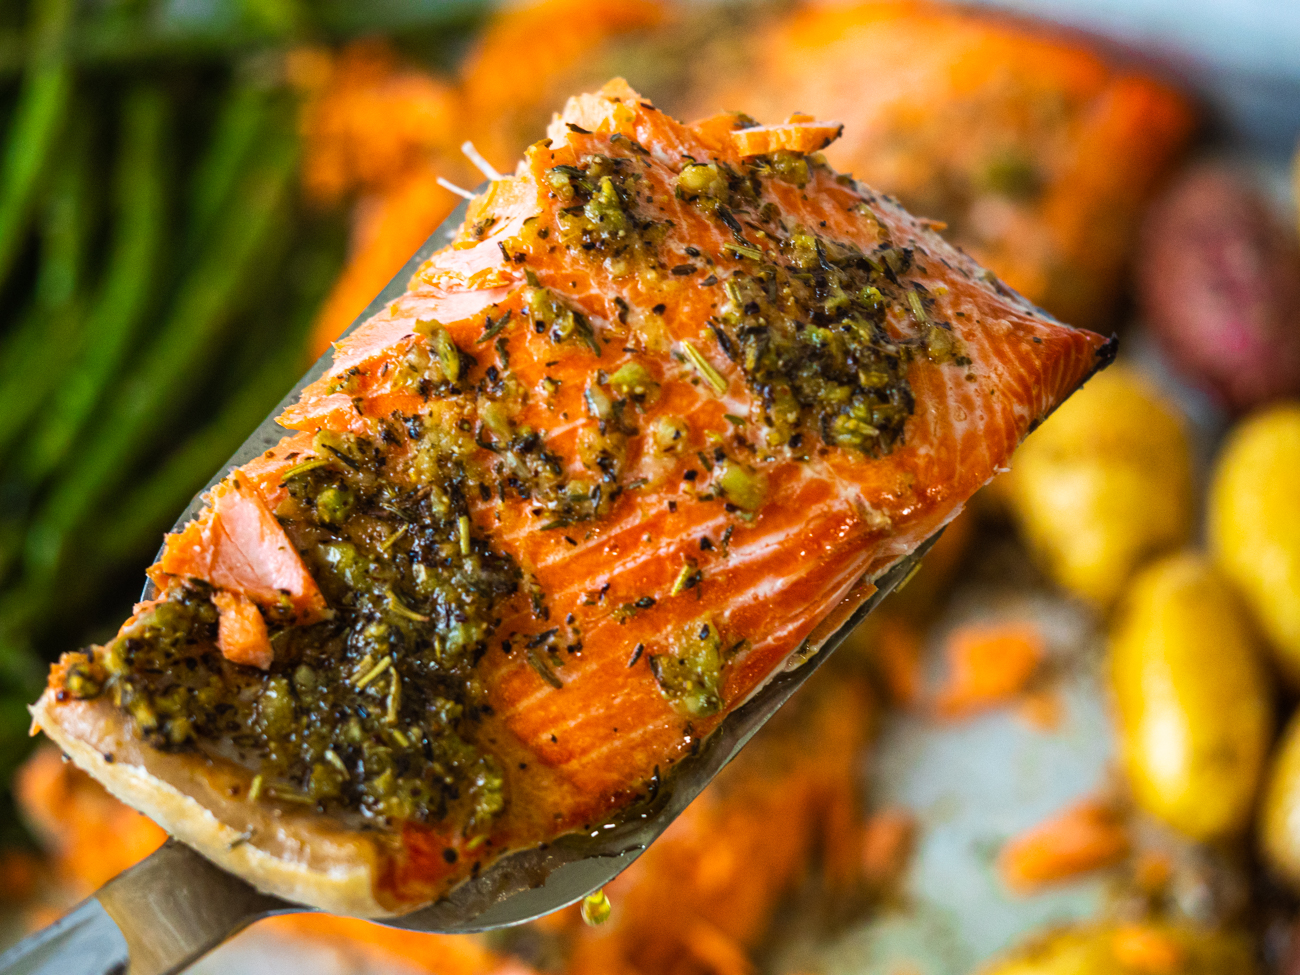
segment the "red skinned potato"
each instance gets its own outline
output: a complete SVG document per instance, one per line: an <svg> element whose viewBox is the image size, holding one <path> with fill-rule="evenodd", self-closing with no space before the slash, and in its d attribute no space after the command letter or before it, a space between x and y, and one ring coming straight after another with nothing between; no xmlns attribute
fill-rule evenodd
<svg viewBox="0 0 1300 975"><path fill-rule="evenodd" d="M1261 403L1300 392L1300 250L1292 233L1245 176L1222 164L1201 164L1183 173L1150 210L1144 224L1137 270L1140 301L1147 321L1174 365L1190 380L1216 395L1228 409L1238 413Z"/></svg>

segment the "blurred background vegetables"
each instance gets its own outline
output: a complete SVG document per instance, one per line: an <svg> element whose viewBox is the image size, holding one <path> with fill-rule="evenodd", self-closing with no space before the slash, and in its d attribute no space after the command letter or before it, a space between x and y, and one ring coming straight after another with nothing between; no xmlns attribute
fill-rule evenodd
<svg viewBox="0 0 1300 975"><path fill-rule="evenodd" d="M1250 939L1239 932L1206 932L1188 924L1103 924L1077 926L1049 932L1018 948L984 969L985 975L1086 975L1173 972L1182 972L1191 975L1250 975L1258 970Z"/></svg>
<svg viewBox="0 0 1300 975"><path fill-rule="evenodd" d="M496 169L507 172L566 97L622 74L664 108L687 118L730 108L773 122L800 110L847 123L830 160L937 222L1008 284L1065 320L1122 335L1122 362L1098 376L1026 441L1015 462L947 531L916 578L860 629L798 701L611 890L612 920L589 929L575 909L486 939L438 938L316 916L286 917L259 928L295 945L336 945L356 972L730 974L777 972L1197 973L1300 970L1295 896L1300 893L1300 737L1293 700L1300 672L1300 209L1278 189L1300 176L1223 154L1195 99L1164 73L1051 24L918 0L682 4L661 0L525 0L503 8L482 0L24 0L0 8L0 728L0 776L25 755L26 711L50 655L96 638L133 598L164 529L303 371L344 330L460 201L439 179L472 189L484 178L459 148L468 138ZM5 814L0 883L37 923L154 848L163 834L48 751L37 751L15 782L29 837ZM962 833L961 788L988 793L974 834ZM1010 948L1031 917L1072 923ZM1024 752L1035 759L1008 788L996 770ZM965 893L973 922L942 897Z"/></svg>

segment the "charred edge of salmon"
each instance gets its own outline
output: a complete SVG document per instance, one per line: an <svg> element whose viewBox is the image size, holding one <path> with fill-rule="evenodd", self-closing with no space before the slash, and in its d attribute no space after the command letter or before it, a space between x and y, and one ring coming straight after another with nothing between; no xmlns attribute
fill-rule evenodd
<svg viewBox="0 0 1300 975"><path fill-rule="evenodd" d="M1118 355L1119 347L1119 337L1117 333L1112 333L1101 347L1096 350L1096 363L1092 371L1088 373L1080 383L1080 386L1098 372L1112 364Z"/></svg>

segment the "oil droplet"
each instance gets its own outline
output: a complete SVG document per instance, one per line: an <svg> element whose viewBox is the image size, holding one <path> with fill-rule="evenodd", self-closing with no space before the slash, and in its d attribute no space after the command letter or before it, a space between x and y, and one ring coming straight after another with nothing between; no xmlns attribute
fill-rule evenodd
<svg viewBox="0 0 1300 975"><path fill-rule="evenodd" d="M601 888L583 899L581 906L581 914L584 921L591 926L597 926L607 921L611 913L611 903Z"/></svg>

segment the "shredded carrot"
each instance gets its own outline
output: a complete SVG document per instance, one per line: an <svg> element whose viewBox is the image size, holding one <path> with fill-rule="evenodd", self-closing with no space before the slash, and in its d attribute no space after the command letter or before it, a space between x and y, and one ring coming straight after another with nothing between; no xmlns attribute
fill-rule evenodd
<svg viewBox="0 0 1300 975"><path fill-rule="evenodd" d="M916 830L916 819L909 811L902 809L887 809L873 814L867 821L863 829L862 840L862 861L863 879L872 887L878 889L887 887L898 879L904 871L913 849Z"/></svg>
<svg viewBox="0 0 1300 975"><path fill-rule="evenodd" d="M882 678L892 703L904 706L914 705L920 700L923 684L920 634L915 626L899 616L887 614L880 619L876 643L876 652Z"/></svg>
<svg viewBox="0 0 1300 975"><path fill-rule="evenodd" d="M1064 704L1056 688L1045 688L1025 693L1018 709L1018 714L1030 727L1045 733L1057 730L1060 726L1064 716Z"/></svg>
<svg viewBox="0 0 1300 975"><path fill-rule="evenodd" d="M1112 864L1123 858L1129 850L1129 835L1124 821L1111 804L1095 800L1085 800L1016 837L1003 846L998 859L998 869L1008 888L1020 893L1030 893L1043 886Z"/></svg>
<svg viewBox="0 0 1300 975"><path fill-rule="evenodd" d="M1044 640L1039 630L1030 623L1017 622L990 625L978 624L960 628L950 635L945 648L949 666L948 682L936 698L938 713L948 717L962 717L1006 702L1022 691L1045 655Z"/></svg>
<svg viewBox="0 0 1300 975"><path fill-rule="evenodd" d="M532 971L522 964L497 954L477 939L463 936L430 934L393 928L355 918L313 913L286 915L265 920L258 927L295 937L303 937L348 948L375 964L387 967L399 962L403 969L439 975L526 975Z"/></svg>
<svg viewBox="0 0 1300 975"><path fill-rule="evenodd" d="M32 895L37 885L42 869L41 861L30 851L18 849L7 849L0 853L0 900L11 904L23 901Z"/></svg>
<svg viewBox="0 0 1300 975"><path fill-rule="evenodd" d="M784 710L630 868L604 888L615 908L610 921L597 928L586 927L569 911L573 949L567 975L629 975L653 972L714 972L734 975L753 970L747 952L760 941L783 894L804 877L812 854L819 844L838 864L851 863L855 874L860 868L861 833L855 809L855 756L864 742L871 709L865 686L836 673L833 679L814 676L792 711Z"/></svg>
<svg viewBox="0 0 1300 975"><path fill-rule="evenodd" d="M1126 924L1118 927L1112 935L1112 951L1119 964L1127 969L1149 975L1170 975L1181 967L1185 953L1181 945L1166 933L1150 925L1138 924Z"/></svg>
<svg viewBox="0 0 1300 975"><path fill-rule="evenodd" d="M1173 874L1173 864L1169 855L1163 852L1147 850L1136 855L1133 867L1134 883L1140 890L1149 894L1159 893L1169 882Z"/></svg>

